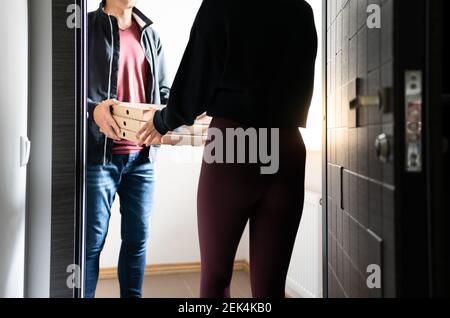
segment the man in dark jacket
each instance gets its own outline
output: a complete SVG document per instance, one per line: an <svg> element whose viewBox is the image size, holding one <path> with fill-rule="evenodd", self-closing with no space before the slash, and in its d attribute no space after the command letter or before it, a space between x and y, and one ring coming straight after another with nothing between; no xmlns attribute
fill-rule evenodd
<svg viewBox="0 0 450 318"><path fill-rule="evenodd" d="M154 181L154 163L157 147L144 147L119 139L120 131L111 114L110 107L118 102L145 103L160 105L167 103L170 91L166 76L163 50L158 36L151 26L152 22L134 7L136 0L103 0L98 11L89 13L88 20L88 61L89 65L88 100L88 163L86 171L87 195L87 220L85 297L90 298L94 297L99 273L99 259L107 234L111 210L116 194L120 196L122 243L118 267L118 272L122 298L141 297L146 260L146 250L149 233L150 215L153 203Z"/></svg>

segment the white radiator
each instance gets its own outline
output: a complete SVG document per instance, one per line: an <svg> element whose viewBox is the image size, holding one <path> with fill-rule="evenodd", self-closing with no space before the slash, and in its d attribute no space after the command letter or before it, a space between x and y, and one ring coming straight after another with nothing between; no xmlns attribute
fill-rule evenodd
<svg viewBox="0 0 450 318"><path fill-rule="evenodd" d="M290 297L313 298L317 298L322 297L322 211L320 203L321 199L321 194L306 191L305 196L305 201L302 219L296 242L294 249L286 285L287 293Z"/></svg>

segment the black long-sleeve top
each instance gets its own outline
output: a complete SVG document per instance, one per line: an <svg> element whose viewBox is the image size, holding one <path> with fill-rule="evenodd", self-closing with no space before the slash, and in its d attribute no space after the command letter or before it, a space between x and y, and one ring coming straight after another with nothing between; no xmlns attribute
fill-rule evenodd
<svg viewBox="0 0 450 318"><path fill-rule="evenodd" d="M231 119L248 126L280 128L305 127L313 91L315 62L317 51L317 36L312 9L304 0L204 0L198 13L191 31L190 39L172 87L171 94L167 107L155 114L154 123L156 129L163 135L183 125L192 125L198 115L207 112L209 116Z"/></svg>

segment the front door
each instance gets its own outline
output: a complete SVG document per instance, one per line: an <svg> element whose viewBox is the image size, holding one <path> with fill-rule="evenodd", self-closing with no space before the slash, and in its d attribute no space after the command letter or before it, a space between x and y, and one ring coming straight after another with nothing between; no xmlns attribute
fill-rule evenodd
<svg viewBox="0 0 450 318"><path fill-rule="evenodd" d="M427 39L427 18L430 8L428 1L422 0L401 1L397 0L326 0L326 64L327 68L326 145L326 158L325 213L327 222L326 241L327 261L324 266L325 282L328 297L384 297L427 296L431 294L430 237L430 215L427 188L430 167L428 157L427 139L430 132L428 122L430 110L428 103L430 99Z"/></svg>

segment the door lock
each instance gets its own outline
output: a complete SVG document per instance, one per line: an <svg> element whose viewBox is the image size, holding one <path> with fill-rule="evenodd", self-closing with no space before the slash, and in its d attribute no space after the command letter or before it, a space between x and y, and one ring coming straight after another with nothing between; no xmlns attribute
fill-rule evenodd
<svg viewBox="0 0 450 318"><path fill-rule="evenodd" d="M423 149L422 140L422 71L406 71L405 76L405 137L406 171L412 173L417 173L422 172L422 147Z"/></svg>

